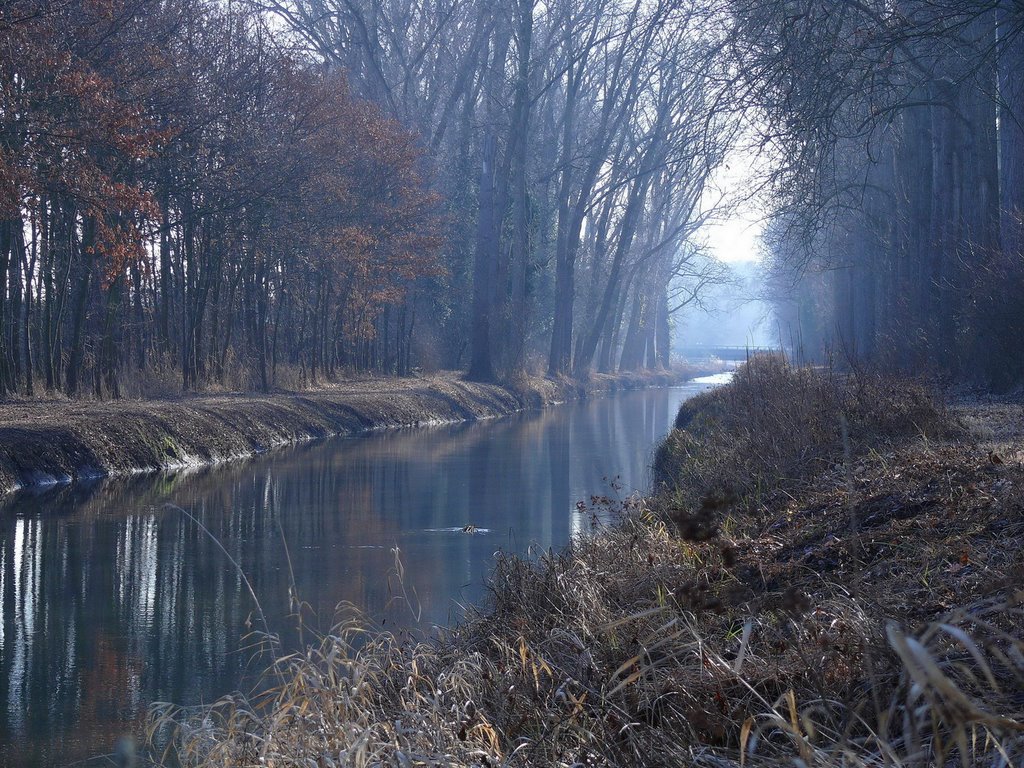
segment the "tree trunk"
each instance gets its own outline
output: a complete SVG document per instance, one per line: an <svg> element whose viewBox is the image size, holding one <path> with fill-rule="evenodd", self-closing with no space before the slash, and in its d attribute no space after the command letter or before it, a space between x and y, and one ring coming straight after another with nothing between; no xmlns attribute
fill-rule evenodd
<svg viewBox="0 0 1024 768"><path fill-rule="evenodd" d="M72 313L71 324L71 336L68 363L66 371L66 393L72 397L78 394L80 383L79 376L83 362L83 335L93 272L91 251L93 246L95 226L92 217L86 217L83 227L80 251L78 288Z"/></svg>
<svg viewBox="0 0 1024 768"><path fill-rule="evenodd" d="M477 381L492 381L494 377L491 342L492 294L494 287L497 246L495 240L498 234L494 223L495 215L495 165L497 150L496 136L490 130L484 137L482 150L476 246L474 258L473 315L471 334L471 360L468 378Z"/></svg>
<svg viewBox="0 0 1024 768"><path fill-rule="evenodd" d="M510 136L512 203L512 239L508 269L511 285L508 307L503 314L507 315L507 345L502 373L503 380L513 379L523 370L527 322L529 315L527 287L530 258L530 220L528 189L530 114L531 106L529 83L533 28L533 7L535 0L518 0L519 26L516 37L518 53L517 75Z"/></svg>
<svg viewBox="0 0 1024 768"><path fill-rule="evenodd" d="M617 294L624 261L631 246L638 225L643 202L646 196L650 173L650 167L660 142L653 138L651 144L646 151L636 178L632 184L625 210L623 214L621 228L611 266L601 301L593 323L583 340L574 367L574 373L579 378L584 378L589 372L599 342L604 331Z"/></svg>
<svg viewBox="0 0 1024 768"><path fill-rule="evenodd" d="M473 303L471 343L471 360L468 378L478 381L493 381L495 377L495 345L501 341L494 337L495 314L497 297L504 287L497 285L501 232L508 186L508 161L498 165L498 146L497 135L498 103L511 35L504 24L499 24L495 37L484 97L487 102L484 131L481 149L478 216L473 275Z"/></svg>
<svg viewBox="0 0 1024 768"><path fill-rule="evenodd" d="M563 170L559 188L556 241L556 267L552 335L548 366L548 375L553 377L567 375L571 366L573 318L575 293L575 260L579 235L578 229L574 240L570 234L575 216L571 218L571 200L573 184L573 155L575 148L575 122L576 102L579 86L579 76L570 59L566 74L566 98L561 141L560 165ZM571 27L567 22L565 32L565 42L567 51L572 39Z"/></svg>
<svg viewBox="0 0 1024 768"><path fill-rule="evenodd" d="M1024 253L1024 35L1010 33L1020 16L1019 4L1005 0L999 11L1000 35L998 82L1000 99L999 140L1000 233L1002 248L1005 253L1019 255Z"/></svg>

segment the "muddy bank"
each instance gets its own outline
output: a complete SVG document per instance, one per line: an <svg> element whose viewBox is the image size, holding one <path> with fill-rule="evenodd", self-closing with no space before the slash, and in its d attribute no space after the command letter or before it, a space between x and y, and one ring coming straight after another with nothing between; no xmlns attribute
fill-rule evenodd
<svg viewBox="0 0 1024 768"><path fill-rule="evenodd" d="M675 383L694 372L595 376L587 385L533 378L516 387L469 383L450 373L410 379L375 379L343 382L310 392L263 395L243 394L208 395L155 401L28 401L0 403L0 494L25 486L67 482L82 478L194 466L248 457L277 447L330 436L349 435L369 430L490 418L582 398L598 392Z"/></svg>

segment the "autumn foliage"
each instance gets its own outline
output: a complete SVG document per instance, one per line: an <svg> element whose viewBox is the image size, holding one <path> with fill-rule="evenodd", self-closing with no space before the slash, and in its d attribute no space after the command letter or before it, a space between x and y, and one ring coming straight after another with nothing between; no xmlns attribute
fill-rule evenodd
<svg viewBox="0 0 1024 768"><path fill-rule="evenodd" d="M0 395L45 389L118 396L125 380L177 380L189 389L213 384L272 388L285 370L309 382L354 367L403 372L413 320L408 299L417 282L438 274L441 233L438 201L423 180L417 139L366 102L351 97L343 73L307 63L275 44L261 17L214 2L159 3L154 0L8 0L0 6L0 335Z"/></svg>

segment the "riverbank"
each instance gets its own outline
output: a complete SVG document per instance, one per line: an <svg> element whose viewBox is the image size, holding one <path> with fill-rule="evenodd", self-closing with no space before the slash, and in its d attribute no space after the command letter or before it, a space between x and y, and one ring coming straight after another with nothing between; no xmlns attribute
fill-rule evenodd
<svg viewBox="0 0 1024 768"><path fill-rule="evenodd" d="M491 605L439 642L414 644L386 633L361 646L359 624L346 623L306 653L282 662L275 695L256 703L237 697L205 710L166 713L153 727L181 724L178 755L186 765L311 764L581 765L816 766L1021 764L1024 754L1024 410L1020 403L965 400L944 405L915 383L794 371L774 361L746 368L734 383L690 401L657 459L658 493L621 504L622 523L534 561L500 557L493 576Z"/></svg>
<svg viewBox="0 0 1024 768"><path fill-rule="evenodd" d="M472 383L451 372L413 378L351 380L300 393L201 395L160 400L128 401L27 400L0 403L0 495L20 487L70 482L76 479L190 467L246 458L278 447L318 439L379 429L492 418L621 389L669 385L704 372L695 368L617 375L595 374L587 384L533 377L514 387Z"/></svg>

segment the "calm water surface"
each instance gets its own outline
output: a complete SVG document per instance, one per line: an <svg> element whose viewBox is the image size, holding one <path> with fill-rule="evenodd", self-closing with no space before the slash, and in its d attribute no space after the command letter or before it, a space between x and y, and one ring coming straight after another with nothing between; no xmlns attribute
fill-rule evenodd
<svg viewBox="0 0 1024 768"><path fill-rule="evenodd" d="M328 628L340 603L354 604L377 623L424 633L459 619L464 605L485 600L484 581L496 549L518 552L559 546L590 525L589 516L576 511L576 503L596 495L624 496L648 487L653 447L670 428L680 401L709 386L697 383L675 388L632 392L497 420L442 427L392 431L287 449L255 460L187 473L149 475L10 495L0 500L0 765L110 764L93 758L108 752L121 734L134 731L153 701L200 704L249 684L266 659L255 657L244 636L256 623L255 606L238 571L197 521L212 533L249 578L275 632L288 639L296 622L289 618L289 552L297 592L312 608L312 622ZM396 576L396 550L405 571L401 585ZM461 532L465 524L481 529L474 535ZM194 520L167 505L186 509Z"/></svg>

